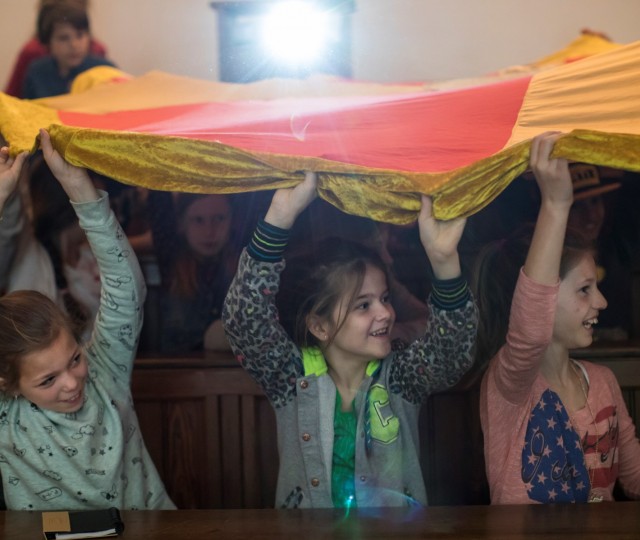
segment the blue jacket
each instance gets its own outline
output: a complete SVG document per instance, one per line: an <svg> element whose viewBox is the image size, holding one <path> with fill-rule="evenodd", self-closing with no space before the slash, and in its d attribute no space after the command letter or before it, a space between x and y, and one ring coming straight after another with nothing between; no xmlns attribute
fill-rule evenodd
<svg viewBox="0 0 640 540"><path fill-rule="evenodd" d="M74 68L63 78L59 73L58 66L56 60L50 56L44 57L34 61L29 66L25 78L22 95L24 99L34 99L54 96L69 93L71 84L76 76L85 71L94 67L103 65L114 66L114 64L103 58L89 55L84 59L80 65Z"/></svg>

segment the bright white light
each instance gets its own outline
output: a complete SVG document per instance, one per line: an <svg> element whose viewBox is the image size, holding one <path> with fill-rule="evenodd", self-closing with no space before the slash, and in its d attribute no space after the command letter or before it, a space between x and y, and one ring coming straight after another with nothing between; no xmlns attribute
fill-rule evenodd
<svg viewBox="0 0 640 540"><path fill-rule="evenodd" d="M315 8L311 3L300 1L285 1L277 4L270 10L264 18L261 27L261 37L263 45L272 56L280 61L291 65L312 64L322 53L331 32L331 18L327 13Z"/></svg>

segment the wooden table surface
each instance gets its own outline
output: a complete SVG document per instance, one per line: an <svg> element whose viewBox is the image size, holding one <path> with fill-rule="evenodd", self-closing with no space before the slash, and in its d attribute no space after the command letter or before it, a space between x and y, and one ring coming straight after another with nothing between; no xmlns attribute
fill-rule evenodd
<svg viewBox="0 0 640 540"><path fill-rule="evenodd" d="M424 509L380 509L354 510L349 513L336 510L221 510L135 511L121 512L126 528L120 539L194 540L203 538L222 539L295 539L307 540L319 538L367 539L386 538L393 539L442 538L541 539L566 538L605 539L640 538L640 501L573 505L540 505L431 507ZM0 537L4 540L27 540L41 538L41 514L37 512L8 512L0 512Z"/></svg>

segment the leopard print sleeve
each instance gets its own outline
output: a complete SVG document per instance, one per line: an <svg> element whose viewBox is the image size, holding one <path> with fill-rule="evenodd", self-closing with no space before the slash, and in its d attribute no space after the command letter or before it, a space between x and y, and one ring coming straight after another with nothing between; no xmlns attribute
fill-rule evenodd
<svg viewBox="0 0 640 540"><path fill-rule="evenodd" d="M282 407L295 396L296 379L303 373L301 352L279 323L275 300L279 285L280 274L284 268L284 262L271 263L258 261L250 256L245 248L240 258L237 272L228 291L223 307L222 320L225 331L235 356L242 366L261 387L274 407Z"/></svg>
<svg viewBox="0 0 640 540"><path fill-rule="evenodd" d="M392 365L389 371L389 387L392 392L400 395L409 402L418 404L424 402L431 393L446 389L456 384L473 363L473 352L477 330L478 315L476 305L472 297L461 307L453 310L439 309L429 300L430 315L424 336L410 345L405 349L394 353L391 359Z"/></svg>

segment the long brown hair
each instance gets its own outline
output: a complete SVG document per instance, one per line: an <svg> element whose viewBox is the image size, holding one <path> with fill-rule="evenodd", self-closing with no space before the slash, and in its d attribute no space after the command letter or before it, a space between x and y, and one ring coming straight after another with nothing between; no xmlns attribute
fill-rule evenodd
<svg viewBox="0 0 640 540"><path fill-rule="evenodd" d="M522 227L507 238L489 244L482 249L477 258L474 267L472 286L479 308L479 324L476 351L476 362L478 366L484 366L494 357L505 342L507 333L512 300L520 270L525 262L535 227L531 224ZM595 244L578 231L569 227L565 236L559 271L560 280L564 278L569 271L576 266L585 255L596 255Z"/></svg>
<svg viewBox="0 0 640 540"><path fill-rule="evenodd" d="M0 389L7 397L14 394L19 386L20 374L20 361L27 355L45 349L53 343L64 329L69 332L80 343L80 335L77 328L66 314L52 301L46 296L38 292L29 290L22 290L13 292L0 298L0 373L3 383Z"/></svg>

